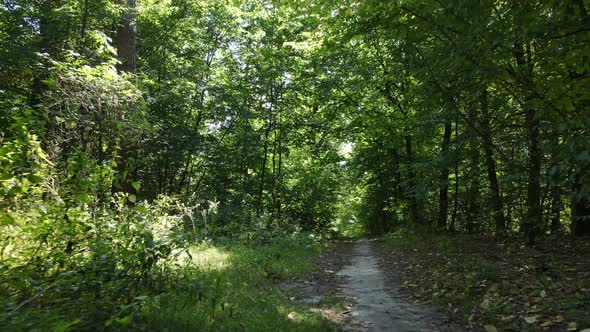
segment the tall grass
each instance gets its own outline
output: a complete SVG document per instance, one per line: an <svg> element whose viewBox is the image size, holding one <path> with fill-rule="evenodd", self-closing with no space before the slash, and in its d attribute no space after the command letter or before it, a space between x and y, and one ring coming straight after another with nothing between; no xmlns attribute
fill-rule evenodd
<svg viewBox="0 0 590 332"><path fill-rule="evenodd" d="M217 245L211 244L194 246L176 262L178 266L173 275L169 276L170 288L156 296L148 298L142 303L141 308L133 323L129 327L133 329L161 331L330 331L334 329L331 323L323 319L319 313L310 311L308 307L294 303L277 288L277 281L303 277L315 269L313 262L323 245L306 237L299 237L278 239L266 244L233 244Z"/></svg>

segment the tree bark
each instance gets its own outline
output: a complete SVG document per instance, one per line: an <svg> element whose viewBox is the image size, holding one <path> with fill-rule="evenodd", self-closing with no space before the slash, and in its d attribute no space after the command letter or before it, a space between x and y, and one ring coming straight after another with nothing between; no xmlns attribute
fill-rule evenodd
<svg viewBox="0 0 590 332"><path fill-rule="evenodd" d="M269 121L268 126L265 132L264 153L260 179L260 183L257 202L257 208L256 213L257 217L261 216L263 208L262 204L264 188L265 175L266 171L266 165L268 157L268 153L269 135L272 128L272 117Z"/></svg>
<svg viewBox="0 0 590 332"><path fill-rule="evenodd" d="M410 211L410 222L415 225L420 225L422 222L419 213L418 203L416 195L416 186L415 173L413 167L414 157L412 147L412 139L411 135L406 135L404 136L406 151L406 155L408 171L408 192Z"/></svg>
<svg viewBox="0 0 590 332"><path fill-rule="evenodd" d="M441 167L439 182L440 182L439 197L439 209L438 228L443 231L447 229L448 209L449 173L448 160L448 156L450 141L452 130L452 126L451 121L447 121L445 124L442 144L441 155L442 166Z"/></svg>
<svg viewBox="0 0 590 332"><path fill-rule="evenodd" d="M554 186L550 189L551 209L551 222L550 226L551 234L554 235L559 233L561 229L560 221L561 217L561 210L562 206L561 201L561 190L560 186Z"/></svg>
<svg viewBox="0 0 590 332"><path fill-rule="evenodd" d="M480 192L481 186L480 180L481 172L480 162L481 148L477 133L474 126L472 124L469 128L468 132L470 136L469 143L469 149L468 154L470 157L469 163L470 163L469 169L466 177L469 179L466 195L466 207L467 209L465 226L468 233L475 233L478 229L478 220L480 220L481 206ZM475 124L479 122L475 106L471 107L469 113L469 118L471 122Z"/></svg>
<svg viewBox="0 0 590 332"><path fill-rule="evenodd" d="M492 195L491 201L493 210L493 214L495 225L495 230L496 236L502 236L505 232L505 223L503 207L503 203L496 171L496 164L493 153L493 147L491 146L492 136L490 125L490 119L487 88L485 89L480 96L480 105L482 113L482 120L481 125L483 130L487 137L483 142L484 152L486 161L487 171L490 188Z"/></svg>
<svg viewBox="0 0 590 332"><path fill-rule="evenodd" d="M117 31L117 36L116 41L118 59L122 62L118 65L118 70L133 73L136 71L137 63L136 64L137 54L137 35L135 19L136 0L118 0L119 5L124 7L119 25Z"/></svg>
<svg viewBox="0 0 590 332"><path fill-rule="evenodd" d="M557 179L561 178L560 174L558 173L552 175L550 171L548 175L549 199L549 213L550 223L549 228L552 236L561 232L561 225L560 221L561 217L561 210L563 207L562 200L563 190L560 181ZM560 170L559 166L562 161L558 152L554 150L551 156L551 168L555 172L559 172ZM550 144L556 149L560 148L559 132L555 129L551 136Z"/></svg>
<svg viewBox="0 0 590 332"><path fill-rule="evenodd" d="M541 190L541 163L542 155L540 147L540 140L539 121L535 119L536 113L533 109L526 109L526 127L528 136L529 156L527 163L527 175L528 179L527 192L527 201L526 199L527 209L526 218L524 222L523 229L528 242L533 243L537 235L539 235L542 225Z"/></svg>
<svg viewBox="0 0 590 332"><path fill-rule="evenodd" d="M527 175L528 180L527 185L527 200L526 198L527 212L522 227L526 240L530 245L534 242L542 227L541 186L541 173L542 153L540 145L540 136L539 121L537 111L531 104L533 97L531 93L533 82L532 83L533 67L530 57L531 52L530 47L526 47L529 57L525 56L525 48L521 41L514 42L513 55L517 65L518 71L516 79L523 82L523 88L529 95L525 97L524 103L525 119L525 126L527 134L528 146Z"/></svg>
<svg viewBox="0 0 590 332"><path fill-rule="evenodd" d="M458 118L455 121L455 137L454 150L455 154L454 161L455 165L454 166L454 177L453 208L451 220L449 227L449 231L452 233L456 231L456 224L458 208L459 186L459 169L458 146L457 142L458 138Z"/></svg>
<svg viewBox="0 0 590 332"><path fill-rule="evenodd" d="M283 132L281 124L277 118L277 125L279 134L278 139L278 184L277 182L278 187L278 191L276 201L277 219L280 220L282 211L281 206L281 200L283 184L282 173L283 153L282 140Z"/></svg>
<svg viewBox="0 0 590 332"><path fill-rule="evenodd" d="M585 198L574 200L572 207L572 235L580 237L586 237L590 236L590 200Z"/></svg>
<svg viewBox="0 0 590 332"><path fill-rule="evenodd" d="M572 217L571 230L573 236L584 237L590 236L590 199L587 192L582 192L583 182L583 175L578 173L575 177L573 189L572 205Z"/></svg>

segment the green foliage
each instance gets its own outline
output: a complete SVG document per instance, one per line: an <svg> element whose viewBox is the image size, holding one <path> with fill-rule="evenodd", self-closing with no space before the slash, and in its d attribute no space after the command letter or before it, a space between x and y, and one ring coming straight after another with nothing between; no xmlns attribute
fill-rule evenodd
<svg viewBox="0 0 590 332"><path fill-rule="evenodd" d="M11 223L10 212L10 207L22 204L22 200L30 196L38 196L40 190L42 190L42 183L49 174L52 166L43 150L38 136L28 129L29 122L33 120L30 113L22 116L16 116L12 119L12 123L7 134L11 136L0 137L0 169L1 173L0 184L0 195L4 198L0 204L3 223Z"/></svg>
<svg viewBox="0 0 590 332"><path fill-rule="evenodd" d="M170 287L165 288L161 293L144 301L133 323L135 329L167 329L179 331L194 330L196 325L202 330L231 331L241 329L262 331L281 330L306 331L306 330L331 331L333 327L317 313L311 313L301 306L291 302L285 294L276 289L273 283L279 280L304 277L315 268L313 261L322 246L307 235L296 237L275 239L267 244L230 243L223 245L206 244L190 248L187 254L180 257L183 267L177 268L167 276ZM298 320L291 319L293 313L297 314Z"/></svg>
<svg viewBox="0 0 590 332"><path fill-rule="evenodd" d="M2 324L25 329L43 319L56 330L89 329L124 329L136 323L137 313L160 302L152 297L169 272L176 276L188 271L170 271L173 258L191 244L223 238L263 244L275 238L312 231L320 236L357 236L405 229L479 233L524 233L530 241L546 233L590 234L588 86L588 8L583 1L536 1L518 4L507 1L367 1L287 2L211 0L55 1L4 0L0 8L0 252ZM181 329L194 322L185 308L200 310L198 321L211 328L239 328L230 319L219 325L216 317L227 313L216 294L210 310L173 291L160 299L163 305L180 298L187 299L176 318ZM277 247L255 247L265 259L257 262L244 247L244 269L255 269L248 281L288 277L292 273L268 258ZM199 270L189 278L206 280L218 292L224 292L221 279ZM277 307L274 318L283 317L281 299L271 296ZM225 277L238 278L234 270ZM339 151L344 143L351 151Z"/></svg>

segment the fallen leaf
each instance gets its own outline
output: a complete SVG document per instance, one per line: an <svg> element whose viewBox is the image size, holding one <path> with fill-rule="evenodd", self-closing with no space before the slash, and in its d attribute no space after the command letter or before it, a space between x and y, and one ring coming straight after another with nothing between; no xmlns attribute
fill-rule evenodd
<svg viewBox="0 0 590 332"><path fill-rule="evenodd" d="M493 325L487 324L488 325L484 325L484 330L487 332L497 332L497 328Z"/></svg>
<svg viewBox="0 0 590 332"><path fill-rule="evenodd" d="M576 322L569 322L568 324L567 331L575 331L577 330L577 326Z"/></svg>
<svg viewBox="0 0 590 332"><path fill-rule="evenodd" d="M480 307L485 310L489 309L490 303L489 299L486 298L480 303Z"/></svg>
<svg viewBox="0 0 590 332"><path fill-rule="evenodd" d="M538 316L526 316L528 317L524 317L524 319L527 323L532 324L537 322Z"/></svg>

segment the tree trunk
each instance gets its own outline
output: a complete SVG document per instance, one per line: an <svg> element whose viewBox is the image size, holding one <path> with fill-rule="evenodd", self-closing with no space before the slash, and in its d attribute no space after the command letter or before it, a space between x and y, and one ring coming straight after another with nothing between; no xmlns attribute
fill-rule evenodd
<svg viewBox="0 0 590 332"><path fill-rule="evenodd" d="M561 209L563 208L562 199L563 190L561 187L561 183L556 179L560 178L559 173L552 176L551 174L548 175L550 208L550 226L551 236L560 233L561 229L561 225L560 221L561 217ZM551 166L554 171L559 172L559 165L561 161L558 151L553 151L551 158ZM560 149L559 135L558 131L554 130L552 135L550 144L556 149Z"/></svg>
<svg viewBox="0 0 590 332"><path fill-rule="evenodd" d="M268 122L268 127L265 132L264 153L260 179L260 183L257 202L257 208L256 213L257 217L261 216L263 208L262 204L264 188L265 175L266 171L266 167L268 156L268 144L269 144L268 140L270 132L272 128L272 118Z"/></svg>
<svg viewBox="0 0 590 332"><path fill-rule="evenodd" d="M134 73L136 69L137 49L137 35L135 19L136 0L118 0L119 5L124 7L119 25L117 31L116 44L118 57L121 62L117 68L121 71Z"/></svg>
<svg viewBox="0 0 590 332"><path fill-rule="evenodd" d="M443 231L447 229L448 209L449 172L448 161L448 156L450 141L452 130L452 125L450 120L445 123L442 145L441 156L442 164L441 168L439 181L441 186L439 190L439 211L438 228Z"/></svg>
<svg viewBox="0 0 590 332"><path fill-rule="evenodd" d="M86 42L85 44L86 37L86 33L88 25L88 21L90 13L89 8L89 0L83 0L83 9L81 22L80 35L80 41L82 50L85 50Z"/></svg>
<svg viewBox="0 0 590 332"><path fill-rule="evenodd" d="M551 222L550 226L551 234L554 235L559 233L561 229L560 221L562 204L561 203L561 189L559 185L554 186L550 189L551 209Z"/></svg>
<svg viewBox="0 0 590 332"><path fill-rule="evenodd" d="M535 111L531 109L526 109L526 127L529 140L529 157L527 163L527 175L528 179L527 192L527 211L525 220L523 226L523 230L528 243L533 243L537 235L539 235L542 225L541 190L541 165L542 153L540 147L540 141L539 122L535 117Z"/></svg>
<svg viewBox="0 0 590 332"><path fill-rule="evenodd" d="M590 236L590 200L585 198L583 199L579 199L574 201L572 208L572 235L580 237L586 237Z"/></svg>
<svg viewBox="0 0 590 332"><path fill-rule="evenodd" d="M283 159L282 148L283 150L282 143L282 137L283 133L282 128L280 122L277 122L278 132L279 130L278 152L279 156L278 157L278 190L276 200L277 219L280 220L281 218L281 198L283 185L282 176L282 167Z"/></svg>
<svg viewBox="0 0 590 332"><path fill-rule="evenodd" d="M535 109L531 103L533 99L533 95L527 95L524 101L525 121L525 126L527 134L529 155L527 162L527 176L528 180L527 189L527 200L526 198L527 212L522 227L526 239L529 244L532 244L542 228L541 183L541 173L542 153L540 145L540 136L539 121L537 113ZM523 89L530 94L529 90L533 90L532 84L533 66L530 55L531 51L529 45L526 50L529 56L525 56L525 48L522 42L514 42L513 55L519 70L516 79L525 83Z"/></svg>
<svg viewBox="0 0 590 332"><path fill-rule="evenodd" d="M480 162L481 148L477 133L473 126L470 126L468 132L470 137L469 142L469 149L468 154L470 157L469 163L470 163L468 172L465 177L469 180L466 195L466 231L469 233L475 233L478 229L478 220L480 220L481 209L480 198L480 191L481 187L480 178L481 173ZM472 123L478 123L478 117L475 107L471 107L469 113L469 118Z"/></svg>
<svg viewBox="0 0 590 332"><path fill-rule="evenodd" d="M55 60L59 58L58 54L61 35L59 32L59 23L52 19L53 11L61 5L61 1L57 0L48 0L40 3L38 22L39 33L36 39L35 47L37 52L48 54L51 58ZM45 69L52 66L42 57L43 66L35 69L33 72L34 76L31 85L29 104L33 109L38 109L41 103L43 95L47 87L43 81L48 78L49 72Z"/></svg>
<svg viewBox="0 0 590 332"><path fill-rule="evenodd" d="M273 131L273 138L272 161L272 178L270 190L271 192L271 219L275 221L275 217L276 199L277 199L276 194L277 171L277 132L276 127Z"/></svg>
<svg viewBox="0 0 590 332"><path fill-rule="evenodd" d="M491 200L495 225L495 230L496 236L502 236L505 232L505 223L503 207L503 203L496 171L496 164L493 153L492 136L490 125L490 119L488 101L488 93L486 88L480 97L480 105L482 113L482 121L481 125L483 131L487 137L483 142L484 151L486 162L489 183L492 196Z"/></svg>
<svg viewBox="0 0 590 332"><path fill-rule="evenodd" d="M456 222L458 209L459 187L459 169L458 146L457 142L458 138L458 121L456 118L455 123L455 144L454 150L455 154L454 159L455 166L454 167L454 181L453 204L453 209L452 213L451 222L449 226L449 231L452 233L456 231Z"/></svg>
<svg viewBox="0 0 590 332"><path fill-rule="evenodd" d="M412 147L412 137L409 135L404 135L406 150L406 155L408 171L408 192L410 211L410 222L415 225L418 225L422 223L421 219L419 215L418 203L416 195L416 186L415 173L413 167L413 163L414 159Z"/></svg>
<svg viewBox="0 0 590 332"><path fill-rule="evenodd" d="M575 177L572 202L572 218L571 229L572 235L582 237L590 236L590 200L587 192L582 192L583 183L582 179L583 175L578 173Z"/></svg>

